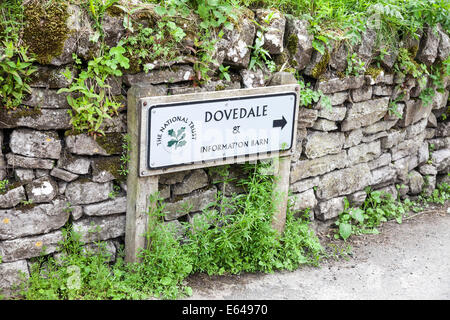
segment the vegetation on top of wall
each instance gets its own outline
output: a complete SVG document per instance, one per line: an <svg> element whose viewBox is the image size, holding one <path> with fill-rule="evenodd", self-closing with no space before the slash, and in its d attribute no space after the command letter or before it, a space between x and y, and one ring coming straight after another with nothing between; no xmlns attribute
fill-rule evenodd
<svg viewBox="0 0 450 320"><path fill-rule="evenodd" d="M69 3L79 5L89 14L95 30L91 36L90 41L103 43L90 61L82 61L79 65L91 83L96 82L95 75L100 79L99 84L89 87L86 80L77 80L70 90L83 94L83 103L89 105L84 110L91 115L81 117L78 98L71 100L73 124L75 130L98 134L103 134L99 129L103 118L108 118L117 108L109 96L97 90L112 72L92 75L92 64L108 60L114 62L104 41L103 21L106 14L123 17L123 24L126 34L115 47L124 49L123 56L128 59L127 64L120 64L120 69L132 72L148 71L156 67L155 60L162 65L169 65L182 60L193 64L197 82L207 81L213 76L230 78L227 67L222 65L218 70L214 58L214 46L222 37L225 29L239 28L239 16L248 15L246 8L256 8L265 7L308 20L310 32L314 35L313 45L325 58L312 70L316 79L325 70L333 44L339 43L351 48L361 42L363 32L368 28L376 31L376 45L382 56L403 37L417 37L426 26L434 27L439 23L445 31L450 29L450 3L446 0L370 0L366 1L352 0L189 0L143 0L136 4L118 0L73 0L69 1L51 0L5 0L0 5L0 40L6 48L14 48L0 56L0 76L4 84L0 89L1 103L8 108L18 106L26 93L30 91L27 83L33 70L31 62L47 63L60 54L65 41L70 34L66 23ZM249 68L263 68L269 71L276 71L283 67L277 66L271 56L262 46L263 26L258 25L258 35L252 48L252 56ZM342 76L363 74L371 68L349 52L347 59L348 66ZM410 64L397 65L397 71L419 71L412 76L422 79L431 72L412 60ZM434 91L426 88L421 94L422 101L428 103ZM196 14L200 20L197 26L193 24L190 14ZM402 62L408 63L407 56L401 51L399 56Z"/></svg>

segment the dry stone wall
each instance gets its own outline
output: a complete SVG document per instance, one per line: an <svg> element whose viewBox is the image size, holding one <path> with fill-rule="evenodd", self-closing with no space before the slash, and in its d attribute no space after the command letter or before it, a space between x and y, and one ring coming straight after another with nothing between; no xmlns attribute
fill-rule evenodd
<svg viewBox="0 0 450 320"><path fill-rule="evenodd" d="M58 88L67 88L71 81L60 75L63 70L71 70L76 75L72 52L86 59L95 49L95 44L86 40L93 28L78 7L69 6L71 35L65 40L61 54L37 66L38 70L33 77L32 92L23 102L23 106L15 110L0 109L0 180L8 179L8 189L0 194L0 286L6 293L17 278L17 270L28 275L28 263L45 249L46 254L57 254L58 243L63 237L61 228L68 224L83 234L82 240L90 244L96 241L106 241L114 258L125 232L126 180L120 173L123 137L126 133L126 95L129 88L137 83L152 86L161 95L267 86L292 81L294 75L283 72L272 74L266 70L248 70L257 28L250 18L244 18L239 27L232 31L227 30L215 48L216 68L222 64L231 66L231 80L227 81L214 77L204 85L194 86L195 73L191 63L155 63L149 72L130 73L125 70L123 77L116 78L112 90L124 104L118 116L103 123L105 136L95 138L85 133L76 134L72 131L66 93L58 94ZM308 22L276 13L264 34L264 46L280 66L286 62L331 99L332 109L324 108L322 101L299 110L296 153L292 158L290 184L295 211L310 209L311 219L318 223L333 221L344 208L344 196L355 206L362 204L365 198L364 188L384 190L401 197L416 196L421 192L430 193L438 182L447 181L450 164L450 122L442 120L442 114L448 112L449 80L445 79L444 92L436 92L430 106L424 106L419 96L421 88L413 77L400 77L391 71L396 58L395 51L384 57L382 69L375 75L341 77L347 63L346 58L351 49L369 65L378 50L374 46L374 31L368 30L363 35L361 44L354 48L336 45L327 58L313 49ZM223 185L217 172L206 168L160 176L159 189L166 202L166 221L180 228L180 221L190 221L209 203L214 201L218 190L229 196L244 191L234 184ZM449 55L449 36L442 30L437 34L427 30L418 43L417 59L428 65L442 61ZM125 35L121 18L107 13L103 22L107 43L113 47ZM237 179L242 175L238 165L233 165L229 177ZM261 20L268 10L257 10L254 14ZM394 100L396 112L402 115L401 119L390 111Z"/></svg>

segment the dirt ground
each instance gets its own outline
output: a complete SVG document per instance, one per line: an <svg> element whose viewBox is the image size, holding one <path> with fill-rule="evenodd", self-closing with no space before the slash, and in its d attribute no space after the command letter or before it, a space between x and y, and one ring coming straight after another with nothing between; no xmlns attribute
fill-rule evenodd
<svg viewBox="0 0 450 320"><path fill-rule="evenodd" d="M197 300L286 300L304 300L327 299L335 300L354 299L374 300L381 299L397 300L410 299L439 299L450 300L450 201L444 206L434 207L418 214L411 213L410 217L399 224L394 221L387 222L380 229L381 234L352 237L346 242L340 241L330 241L323 233L319 233L320 240L330 255L319 267L302 267L293 272L285 271L268 274L244 274L232 276L216 276L210 277L204 274L194 275L187 280L195 293L188 299Z"/></svg>

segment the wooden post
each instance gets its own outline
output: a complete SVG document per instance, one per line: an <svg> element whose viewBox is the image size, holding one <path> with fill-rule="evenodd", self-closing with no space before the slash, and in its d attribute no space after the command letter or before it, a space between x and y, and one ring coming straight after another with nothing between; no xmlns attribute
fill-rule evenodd
<svg viewBox="0 0 450 320"><path fill-rule="evenodd" d="M286 156L278 158L278 165L277 172L275 172L275 181L273 193L273 200L276 205L276 209L273 216L272 227L276 230L281 234L284 230L285 227L289 188L290 168L291 156Z"/></svg>
<svg viewBox="0 0 450 320"><path fill-rule="evenodd" d="M277 170L275 173L275 183L273 193L273 200L277 207L274 213L272 224L272 227L280 233L283 233L285 227L289 188L290 178L290 170L291 156L283 156L278 159L278 165ZM296 84L298 83L293 74L285 72L279 72L274 75L270 81L270 85L279 85ZM295 125L294 130L297 130L297 125ZM296 115L294 119L298 119ZM295 150L295 145L293 147Z"/></svg>
<svg viewBox="0 0 450 320"><path fill-rule="evenodd" d="M130 158L127 181L127 205L126 222L125 245L125 262L138 262L137 254L141 248L145 248L146 241L145 234L147 230L147 211L150 205L156 205L149 202L149 196L158 191L158 184L159 176L140 177L139 172L139 145L140 141L139 137L140 133L140 110L139 99L143 97L155 96L158 95L156 88L150 85L137 85L130 88L127 95L128 99L127 112L127 126L130 137Z"/></svg>

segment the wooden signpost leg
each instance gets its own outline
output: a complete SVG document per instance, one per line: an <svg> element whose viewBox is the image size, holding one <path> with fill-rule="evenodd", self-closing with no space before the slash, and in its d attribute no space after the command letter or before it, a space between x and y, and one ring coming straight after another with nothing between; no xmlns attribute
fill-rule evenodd
<svg viewBox="0 0 450 320"><path fill-rule="evenodd" d="M141 248L145 248L146 241L145 234L147 230L147 212L150 205L156 205L150 203L149 197L158 191L158 186L159 176L144 177L140 177L139 172L139 163L138 159L139 155L139 131L140 120L139 99L143 97L153 96L157 95L155 88L149 85L141 86L137 85L132 87L128 92L127 120L128 132L130 136L130 160L128 166L127 189L127 205L126 222L125 245L125 260L128 262L138 262L137 254Z"/></svg>
<svg viewBox="0 0 450 320"><path fill-rule="evenodd" d="M278 170L275 174L275 181L273 193L274 202L277 206L273 216L272 227L276 230L281 234L284 230L286 219L289 186L290 168L291 156L286 156L278 158Z"/></svg>

